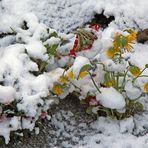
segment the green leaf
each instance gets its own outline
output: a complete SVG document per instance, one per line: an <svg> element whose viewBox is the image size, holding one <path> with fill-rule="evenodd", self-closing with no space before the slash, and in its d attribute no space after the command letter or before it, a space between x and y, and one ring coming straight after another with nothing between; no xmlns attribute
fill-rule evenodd
<svg viewBox="0 0 148 148"><path fill-rule="evenodd" d="M39 67L39 73L41 73L45 70L45 66L46 67L48 63L46 61L42 61Z"/></svg>
<svg viewBox="0 0 148 148"><path fill-rule="evenodd" d="M87 114L93 114L92 109L94 107L91 106L87 108L86 111Z"/></svg>
<svg viewBox="0 0 148 148"><path fill-rule="evenodd" d="M112 81L111 77L109 73L105 73L104 78L104 84L109 87L110 86L112 85L113 79Z"/></svg>
<svg viewBox="0 0 148 148"><path fill-rule="evenodd" d="M89 65L91 64L87 64L83 66L80 70L78 77L79 79L80 74L85 71L89 72L87 71L89 71L91 66Z"/></svg>
<svg viewBox="0 0 148 148"><path fill-rule="evenodd" d="M56 44L49 46L48 44L44 46L47 48L47 53L50 55L54 55L55 56L57 51L56 50L58 46L58 44Z"/></svg>
<svg viewBox="0 0 148 148"><path fill-rule="evenodd" d="M138 102L135 102L134 107L135 105L135 112L139 112L143 111L144 107L142 103Z"/></svg>
<svg viewBox="0 0 148 148"><path fill-rule="evenodd" d="M122 35L118 35L115 40L116 43L118 47L122 47L123 48L127 43L127 42L126 38Z"/></svg>
<svg viewBox="0 0 148 148"><path fill-rule="evenodd" d="M54 32L50 34L49 38L52 37L58 37L58 36L57 32Z"/></svg>
<svg viewBox="0 0 148 148"><path fill-rule="evenodd" d="M90 64L88 64L84 65L80 70L80 73L84 71L89 71L90 69Z"/></svg>
<svg viewBox="0 0 148 148"><path fill-rule="evenodd" d="M148 64L147 65L146 63L145 68L148 68Z"/></svg>

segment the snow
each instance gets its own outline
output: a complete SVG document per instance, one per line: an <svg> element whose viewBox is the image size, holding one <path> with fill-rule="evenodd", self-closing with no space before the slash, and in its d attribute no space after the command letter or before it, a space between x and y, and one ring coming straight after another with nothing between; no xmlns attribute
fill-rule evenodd
<svg viewBox="0 0 148 148"><path fill-rule="evenodd" d="M118 91L112 87L108 88L100 88L101 93L98 93L96 99L105 107L112 109L123 109L125 106L125 100L123 96Z"/></svg>
<svg viewBox="0 0 148 148"><path fill-rule="evenodd" d="M1 83L0 88L0 103L5 105L9 105L12 101L17 103L15 107L20 113L22 110L27 118L23 117L22 116L22 120L21 120L15 116L9 119L7 116L7 111L3 116L5 117L0 117L0 126L2 129L4 124L6 124L3 130L0 131L0 135L5 137L5 142L8 143L9 141L9 136L11 131L15 131L19 129L28 129L33 130L35 125L35 121L39 118L41 111L45 111L48 110L53 99L49 99L49 101L43 100L50 95L49 91L52 87L54 82L54 78L53 80L48 73L44 73L37 76L36 77L33 73L38 71L38 66L35 62L31 60L31 58L44 60L48 61L48 56L46 52L46 49L40 39L47 38L47 27L44 25L39 23L37 19L34 15L27 15L24 17L27 22L28 30L25 30L19 27L16 28L16 41L19 43L5 47L0 48L0 57L1 55L0 64L0 79ZM9 127L10 124L12 124L12 128ZM41 29L44 32L40 33ZM21 35L21 40L18 40ZM39 104L42 107L38 107ZM19 124L21 126L16 126ZM55 72L54 76L55 75L57 77ZM15 120L18 119L18 121Z"/></svg>
<svg viewBox="0 0 148 148"><path fill-rule="evenodd" d="M133 100L137 98L141 95L141 90L135 87L134 88L132 82L128 81L130 82L127 82L126 86L125 84L125 89L126 93L129 98L129 99Z"/></svg>
<svg viewBox="0 0 148 148"><path fill-rule="evenodd" d="M146 0L140 0L142 1L136 0L115 0L111 2L110 0L97 0L97 3L95 8L94 8L96 12L101 13L104 9L104 12L103 13L107 16L111 16L112 14L115 18L115 20L111 25L119 27L121 29L130 27L134 27L139 29L143 29L147 28L148 18L147 14L146 16L147 11L148 1Z"/></svg>
<svg viewBox="0 0 148 148"><path fill-rule="evenodd" d="M68 58L66 57L58 61L59 63L57 64L54 59L50 59L54 65L48 65L50 70L56 68L55 70L36 76L32 73L38 71L38 67L36 63L31 60L31 58L35 58L43 60L49 60L44 45L45 42L51 45L60 43L61 39L53 37L48 40L49 34L55 30L58 32L63 32L67 33L89 21L93 17L95 13L102 13L108 17L113 15L116 19L110 23L108 28L99 32L98 39L94 44L92 48L92 53L88 51L79 54L71 68L75 76L77 77L81 68L85 65L90 63L89 59L95 58L100 59L108 66L108 70L119 70L119 72L124 71L127 63L123 63L122 66L115 64L104 55L101 54L104 50L112 45L112 39L115 32L120 32L120 29L124 29L130 27L138 29L138 30L147 28L148 20L147 10L148 10L148 0L94 0L76 0L72 1L66 0L44 0L40 1L36 0L2 0L0 3L0 33L16 33L16 35L10 35L0 39L0 82L2 83L0 86L0 103L4 104L8 104L13 101L21 101L16 105L19 111L23 110L28 117L24 118L20 122L20 118L15 116L10 119L0 118L0 135L4 137L7 144L10 141L9 136L11 131L15 131L19 129L28 129L32 131L35 126L35 122L38 118L42 110L47 110L52 102L53 98L46 100L42 99L49 95L49 89L52 88L54 82L58 80L65 70L61 68L57 68L58 65L63 66L65 65ZM75 122L68 119L75 115L68 113L68 114L62 111L57 115L55 115L51 118L52 122L58 130L55 134L59 135L63 131L63 138L71 136L73 140L78 144L74 147L103 148L107 147L120 148L148 148L148 129L147 118L148 110L147 97L144 98L145 108L144 112L127 119L119 121L101 117L97 119L97 121L88 126L85 123L80 125L79 128L84 128L82 133L78 130L74 133L72 132L68 133L67 131L73 131ZM125 99L118 91L111 87L112 88L100 88L101 92L97 94L97 99L104 107L121 110L125 107ZM131 63L136 65L143 69L148 62L148 44L141 44L136 42L134 46L135 52L130 55L124 55ZM86 77L84 79L76 82L81 87L83 96L91 90L95 91L92 83ZM131 83L126 85L125 89L128 97L132 100L140 96L141 91L136 88L134 89ZM61 33L60 37L65 39L70 39L69 43L58 48L61 53L65 50L67 53L72 46L74 41L73 34L66 35ZM22 28L22 23L26 20L28 29L26 30ZM138 84L142 86L144 82L147 82L147 78L142 78ZM66 120L70 121L70 125L61 120L63 115ZM82 134L84 140L80 140L81 138L74 136L77 134ZM62 146L67 147L69 146L66 141L63 141ZM148 70L145 70L143 74L148 75ZM69 91L71 92L75 89L71 87ZM100 77L98 81L100 81L102 75L100 72ZM42 105L39 109L38 104ZM90 126L92 130L88 130ZM0 114L2 111L0 107ZM34 121L32 117L35 117ZM37 133L39 132L37 128ZM54 29L47 28L49 27Z"/></svg>
<svg viewBox="0 0 148 148"><path fill-rule="evenodd" d="M136 0L115 0L111 2L110 0L94 0L93 2L90 0L84 0L86 1L80 0L71 1L67 0L55 0L57 1L49 0L44 0L40 1L36 0L28 1L30 0L2 0L0 3L0 14L1 22L0 27L0 31L6 32L11 31L10 26L13 28L14 26L18 26L20 22L19 20L25 13L32 12L38 17L40 21L53 28L61 32L69 32L69 31L78 27L87 22L93 17L94 13L102 13L102 11L108 17L112 15L115 16L115 20L111 25L118 27L121 29L129 27L134 27L138 28L143 29L147 27L148 20L147 11L148 1L146 0L140 0L142 1Z"/></svg>
<svg viewBox="0 0 148 148"><path fill-rule="evenodd" d="M5 120L2 122L0 122L0 135L4 137L5 139L5 143L8 144L10 139L10 131L15 131L19 129L21 129L20 121L20 117L13 117L13 118Z"/></svg>
<svg viewBox="0 0 148 148"><path fill-rule="evenodd" d="M58 81L58 80L60 77L60 75L61 77L64 72L64 69L60 68L57 68L53 70L48 73L48 75L53 81L54 82Z"/></svg>
<svg viewBox="0 0 148 148"><path fill-rule="evenodd" d="M16 93L14 88L10 86L0 86L0 103L2 103L6 104L4 103L9 104L10 103L15 99Z"/></svg>
<svg viewBox="0 0 148 148"><path fill-rule="evenodd" d="M79 74L82 67L86 65L90 65L90 62L88 58L80 56L77 56L72 67L72 70L76 78L77 78Z"/></svg>
<svg viewBox="0 0 148 148"><path fill-rule="evenodd" d="M44 61L48 60L48 55L46 53L46 49L41 42L37 41L34 41L32 42L27 45L25 45L25 49L26 49L28 54L32 57L38 59L40 59Z"/></svg>

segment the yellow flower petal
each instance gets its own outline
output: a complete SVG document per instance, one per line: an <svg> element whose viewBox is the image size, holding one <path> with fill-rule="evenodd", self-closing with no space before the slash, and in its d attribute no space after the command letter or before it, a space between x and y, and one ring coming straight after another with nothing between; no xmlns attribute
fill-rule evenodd
<svg viewBox="0 0 148 148"><path fill-rule="evenodd" d="M52 91L54 94L59 95L63 93L61 85L57 84L53 86Z"/></svg>
<svg viewBox="0 0 148 148"><path fill-rule="evenodd" d="M106 86L109 87L113 86L113 82L111 81L110 81L106 83Z"/></svg>
<svg viewBox="0 0 148 148"><path fill-rule="evenodd" d="M85 77L88 73L87 71L82 71L79 75L78 80Z"/></svg>
<svg viewBox="0 0 148 148"><path fill-rule="evenodd" d="M139 76L141 72L141 69L139 67L135 66L131 66L129 69L129 70L133 76Z"/></svg>
<svg viewBox="0 0 148 148"><path fill-rule="evenodd" d="M112 47L110 48L106 51L106 53L109 58L113 58L116 52L116 50Z"/></svg>
<svg viewBox="0 0 148 148"><path fill-rule="evenodd" d="M59 82L62 83L66 83L68 80L67 76L62 76L59 78Z"/></svg>
<svg viewBox="0 0 148 148"><path fill-rule="evenodd" d="M68 78L74 79L74 75L72 70L69 70L66 75Z"/></svg>
<svg viewBox="0 0 148 148"><path fill-rule="evenodd" d="M144 90L147 94L148 92L148 83L147 81L144 85Z"/></svg>

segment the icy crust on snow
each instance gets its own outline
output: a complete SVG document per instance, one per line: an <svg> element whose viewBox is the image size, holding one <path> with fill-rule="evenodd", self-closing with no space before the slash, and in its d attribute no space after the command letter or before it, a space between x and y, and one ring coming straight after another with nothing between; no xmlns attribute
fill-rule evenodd
<svg viewBox="0 0 148 148"><path fill-rule="evenodd" d="M0 32L7 32L12 31L10 27L14 28L14 27L19 25L20 23L19 19L17 18L22 18L22 17L25 13L32 12L38 17L40 21L44 22L47 26L51 27L61 32L68 32L89 21L93 17L95 13L102 13L102 12L108 17L112 15L115 16L115 21L111 24L116 26L121 29L129 27L135 27L141 29L147 28L148 20L147 12L148 2L147 0L92 0L76 0L72 1L66 0L43 0L41 1L35 0L29 1L31 0L3 0L1 1L0 2L0 18L1 22L0 27Z"/></svg>

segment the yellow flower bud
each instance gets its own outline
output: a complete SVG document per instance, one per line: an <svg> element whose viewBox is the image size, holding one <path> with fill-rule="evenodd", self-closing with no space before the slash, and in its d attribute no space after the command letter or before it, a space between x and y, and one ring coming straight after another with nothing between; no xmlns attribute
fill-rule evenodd
<svg viewBox="0 0 148 148"><path fill-rule="evenodd" d="M72 70L69 70L66 75L68 78L74 79L74 74Z"/></svg>
<svg viewBox="0 0 148 148"><path fill-rule="evenodd" d="M144 85L144 90L147 94L148 92L148 83L147 81Z"/></svg>
<svg viewBox="0 0 148 148"><path fill-rule="evenodd" d="M82 71L79 75L78 80L85 77L88 73L87 71Z"/></svg>
<svg viewBox="0 0 148 148"><path fill-rule="evenodd" d="M112 47L110 48L106 51L106 53L109 58L113 58L116 52L114 48Z"/></svg>
<svg viewBox="0 0 148 148"><path fill-rule="evenodd" d="M140 75L141 71L141 69L139 67L135 66L131 66L129 69L129 70L133 76L137 76L136 77Z"/></svg>
<svg viewBox="0 0 148 148"><path fill-rule="evenodd" d="M52 92L57 95L59 95L63 93L61 85L57 84L55 84L52 89Z"/></svg>

